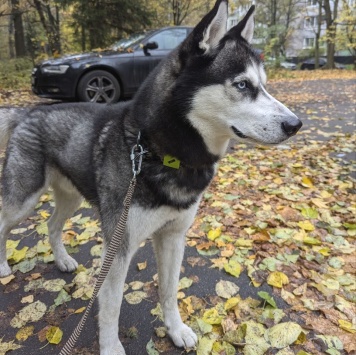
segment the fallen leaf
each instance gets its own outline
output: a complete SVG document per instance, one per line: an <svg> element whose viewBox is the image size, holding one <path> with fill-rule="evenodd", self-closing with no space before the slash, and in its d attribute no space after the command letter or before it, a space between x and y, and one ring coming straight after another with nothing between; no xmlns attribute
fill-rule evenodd
<svg viewBox="0 0 356 355"><path fill-rule="evenodd" d="M356 326L352 323L348 321L340 319L338 320L340 328L354 334L355 332L356 334Z"/></svg>
<svg viewBox="0 0 356 355"><path fill-rule="evenodd" d="M34 327L33 325L29 326L26 326L22 328L17 332L15 336L17 340L22 342L26 340L27 340L27 338L33 335Z"/></svg>
<svg viewBox="0 0 356 355"><path fill-rule="evenodd" d="M143 270L147 268L147 261L140 263L137 264L138 270L142 271Z"/></svg>
<svg viewBox="0 0 356 355"><path fill-rule="evenodd" d="M74 311L74 314L79 314L84 312L86 308L87 307L80 307L82 308L78 308L78 309Z"/></svg>
<svg viewBox="0 0 356 355"><path fill-rule="evenodd" d="M2 285L6 285L12 281L14 278L15 280L15 276L12 274L8 276L3 278L0 278L0 282Z"/></svg>
<svg viewBox="0 0 356 355"><path fill-rule="evenodd" d="M275 271L270 274L269 275L267 279L267 283L272 286L274 286L280 288L289 283L289 281L288 276L283 273L284 272Z"/></svg>
<svg viewBox="0 0 356 355"><path fill-rule="evenodd" d="M47 309L46 305L42 302L40 301L36 301L20 310L11 321L10 325L15 328L20 328L26 324L27 323L31 322L35 322L42 318L45 313Z"/></svg>
<svg viewBox="0 0 356 355"><path fill-rule="evenodd" d="M143 300L143 299L147 298L147 296L146 292L140 291L135 291L130 293L129 293L125 295L124 296L127 302L133 305L141 303Z"/></svg>
<svg viewBox="0 0 356 355"><path fill-rule="evenodd" d="M61 342L63 334L62 330L59 327L53 326L49 328L46 333L46 338L49 343L54 344L58 344Z"/></svg>
<svg viewBox="0 0 356 355"><path fill-rule="evenodd" d="M224 264L224 269L225 271L233 276L237 277L241 274L242 268L241 264L234 260L230 259L228 263Z"/></svg>
<svg viewBox="0 0 356 355"><path fill-rule="evenodd" d="M229 281L221 280L216 284L215 289L217 295L223 298L228 299L235 295L239 290L239 287L234 283Z"/></svg>
<svg viewBox="0 0 356 355"><path fill-rule="evenodd" d="M9 351L11 351L16 350L21 348L23 346L14 343L14 341L6 342L2 342L2 339L0 339L0 354L5 354Z"/></svg>
<svg viewBox="0 0 356 355"><path fill-rule="evenodd" d="M180 290L188 288L193 284L193 280L189 278L185 277L183 277L179 282L178 286L178 290Z"/></svg>
<svg viewBox="0 0 356 355"><path fill-rule="evenodd" d="M148 355L159 355L159 353L156 349L153 341L152 338L151 338L149 342L148 342L146 346L146 350Z"/></svg>
<svg viewBox="0 0 356 355"><path fill-rule="evenodd" d="M204 312L203 317L202 316L203 321L209 324L213 325L217 324L221 324L221 322L223 318L215 308L213 308Z"/></svg>
<svg viewBox="0 0 356 355"><path fill-rule="evenodd" d="M21 303L32 303L34 300L34 295L28 295L30 296L26 296L21 299Z"/></svg>
<svg viewBox="0 0 356 355"><path fill-rule="evenodd" d="M280 349L284 348L294 343L298 338L303 330L298 323L291 322L281 323L276 325L271 328L265 333L265 338L267 342L268 340L273 347Z"/></svg>

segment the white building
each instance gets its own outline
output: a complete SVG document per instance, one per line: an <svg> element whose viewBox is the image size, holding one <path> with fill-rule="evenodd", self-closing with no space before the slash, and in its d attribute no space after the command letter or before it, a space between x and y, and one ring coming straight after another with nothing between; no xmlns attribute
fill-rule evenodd
<svg viewBox="0 0 356 355"><path fill-rule="evenodd" d="M291 58L306 55L307 52L315 48L316 35L318 27L319 11L319 4L317 0L300 0L300 2L297 6L297 9L295 17L291 25L292 31L286 42L286 57ZM257 0L245 5L239 5L235 11L228 17L228 28L229 28L237 24L246 13L251 5L251 4L255 3L258 8L260 2ZM321 31L320 35L321 39L326 32L326 24L324 20L324 15L322 15ZM325 56L326 46L325 42L319 42L320 54ZM259 44L263 46L265 40L262 38L255 38L253 42L256 46ZM256 23L256 26L267 27L267 25L262 23ZM350 5L355 5L356 0L348 0ZM344 55L349 55L345 51L337 54ZM334 1L331 1L331 9L333 9ZM340 10L343 2L339 0Z"/></svg>

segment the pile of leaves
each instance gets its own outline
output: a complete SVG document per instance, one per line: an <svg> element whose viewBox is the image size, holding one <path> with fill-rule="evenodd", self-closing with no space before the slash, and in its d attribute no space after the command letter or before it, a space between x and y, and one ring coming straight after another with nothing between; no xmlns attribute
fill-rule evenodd
<svg viewBox="0 0 356 355"><path fill-rule="evenodd" d="M340 164L337 158L331 158L329 153L351 152L356 136L354 135L347 141L336 138L325 144L296 145L284 150L275 149L269 150L257 149L245 150L243 146L237 146L236 151L223 160L210 192L206 193L198 217L189 233L188 245L196 247L199 254L210 257L211 266L238 278L241 273L246 271L254 288L266 283L272 286L275 294L281 297L290 307L284 310L278 309L271 295L263 293L258 294L265 300L265 307L260 307L260 300L247 299L241 300L238 295L238 290L232 286L222 292L216 289L220 298L213 307L194 314L202 322L215 326L207 334L203 332L199 347L213 346L221 347L221 341L242 346L244 354L263 354L270 348L283 348L278 354L293 354L318 353L339 354L342 349L351 354L356 350L355 266L356 208L355 190L350 176L351 165ZM269 337L272 332L283 343L280 347ZM280 323L286 315L298 323ZM287 346L299 351L285 350ZM303 331L297 324L303 324Z"/></svg>

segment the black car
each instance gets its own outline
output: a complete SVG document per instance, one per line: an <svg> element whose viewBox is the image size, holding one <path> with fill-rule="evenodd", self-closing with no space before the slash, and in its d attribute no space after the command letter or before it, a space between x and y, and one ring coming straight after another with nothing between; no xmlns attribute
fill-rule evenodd
<svg viewBox="0 0 356 355"><path fill-rule="evenodd" d="M310 58L302 62L300 69L303 70L314 70L315 68L315 58ZM319 68L323 68L327 64L327 60L324 58L319 58ZM345 69L346 67L346 66L340 63L336 63L335 61L335 68L338 69Z"/></svg>
<svg viewBox="0 0 356 355"><path fill-rule="evenodd" d="M88 102L109 103L118 101L120 98L132 96L156 65L184 40L193 29L189 27L167 27L161 29L133 35L116 43L108 50L61 57L61 58L44 61L32 70L32 89L35 94L44 98L84 101Z"/></svg>

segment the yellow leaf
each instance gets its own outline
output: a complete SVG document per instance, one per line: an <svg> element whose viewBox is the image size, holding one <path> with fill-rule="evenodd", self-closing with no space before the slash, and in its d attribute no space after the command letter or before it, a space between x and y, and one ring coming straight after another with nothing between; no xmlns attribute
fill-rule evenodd
<svg viewBox="0 0 356 355"><path fill-rule="evenodd" d="M204 321L205 322L212 325L217 324L221 324L223 317L219 315L218 311L214 308L213 308L204 312L203 318L202 318Z"/></svg>
<svg viewBox="0 0 356 355"><path fill-rule="evenodd" d="M303 239L303 243L310 245L317 245L317 246L322 244L321 241L315 238L307 236L306 235Z"/></svg>
<svg viewBox="0 0 356 355"><path fill-rule="evenodd" d="M214 241L216 239L221 236L221 229L219 228L215 228L217 229L213 229L208 232L208 239Z"/></svg>
<svg viewBox="0 0 356 355"><path fill-rule="evenodd" d="M28 337L32 335L34 330L34 326L32 325L30 326L26 326L22 328L17 332L15 336L18 341L23 341L27 340Z"/></svg>
<svg viewBox="0 0 356 355"><path fill-rule="evenodd" d="M147 261L146 261L142 263L138 263L137 266L140 271L144 270L145 268L146 270L147 265Z"/></svg>
<svg viewBox="0 0 356 355"><path fill-rule="evenodd" d="M81 313L85 311L86 307L82 307L74 311L75 314L77 314Z"/></svg>
<svg viewBox="0 0 356 355"><path fill-rule="evenodd" d="M17 241L11 240L7 240L6 245L6 249L15 249L17 247L20 242L20 240L15 240Z"/></svg>
<svg viewBox="0 0 356 355"><path fill-rule="evenodd" d="M230 259L228 263L223 266L225 271L230 274L236 277L240 277L239 276L242 270L242 268L241 266L237 261L233 260Z"/></svg>
<svg viewBox="0 0 356 355"><path fill-rule="evenodd" d="M34 295L28 295L30 296L26 296L21 299L21 303L32 303L34 300Z"/></svg>
<svg viewBox="0 0 356 355"><path fill-rule="evenodd" d="M274 179L273 182L279 185L282 184L283 184L283 180L279 177L278 177Z"/></svg>
<svg viewBox="0 0 356 355"><path fill-rule="evenodd" d="M240 301L241 299L238 297L233 297L229 299L225 302L224 309L227 310L228 310L232 308L236 307L236 306Z"/></svg>
<svg viewBox="0 0 356 355"><path fill-rule="evenodd" d="M269 341L273 348L274 347L280 349L284 348L292 344L299 338L300 334L303 330L299 324L292 322L284 322L286 323L281 323L274 326L266 331L265 336L264 334L265 339Z"/></svg>
<svg viewBox="0 0 356 355"><path fill-rule="evenodd" d="M40 214L42 218L46 219L50 216L50 212L49 214L46 210L42 210L38 213Z"/></svg>
<svg viewBox="0 0 356 355"><path fill-rule="evenodd" d="M11 274L11 275L8 276L3 278L0 278L0 283L3 285L5 285L9 283L14 279L15 279L15 276Z"/></svg>
<svg viewBox="0 0 356 355"><path fill-rule="evenodd" d="M331 279L325 279L327 280L323 280L322 283L324 285L329 289L332 290L339 290L340 286L340 284L337 280Z"/></svg>
<svg viewBox="0 0 356 355"><path fill-rule="evenodd" d="M288 276L282 272L276 271L274 271L269 275L267 279L267 283L272 286L279 287L277 288L282 288L284 284L285 285L289 283L289 281Z"/></svg>
<svg viewBox="0 0 356 355"><path fill-rule="evenodd" d="M307 220L303 221L298 222L298 226L302 229L306 231L314 231L315 229L314 225L311 222Z"/></svg>
<svg viewBox="0 0 356 355"><path fill-rule="evenodd" d="M15 249L12 254L11 257L11 261L14 261L12 262L17 263L24 259L26 255L26 253L29 248L28 247L24 247L20 250Z"/></svg>
<svg viewBox="0 0 356 355"><path fill-rule="evenodd" d="M329 191L324 190L322 192L321 190L320 196L323 198L329 198L333 195L328 192Z"/></svg>
<svg viewBox="0 0 356 355"><path fill-rule="evenodd" d="M183 298L184 308L188 315L190 315L194 313L194 308L193 308L191 296L189 297L188 297L184 299Z"/></svg>
<svg viewBox="0 0 356 355"><path fill-rule="evenodd" d="M240 238L235 242L235 246L240 247L244 247L249 248L253 246L254 241L249 239L244 239Z"/></svg>
<svg viewBox="0 0 356 355"><path fill-rule="evenodd" d="M313 250L318 252L322 255L325 256L329 256L331 252L330 248L328 247L321 247L313 246Z"/></svg>
<svg viewBox="0 0 356 355"><path fill-rule="evenodd" d="M308 177L304 176L302 178L302 186L309 188L314 187L313 182Z"/></svg>
<svg viewBox="0 0 356 355"><path fill-rule="evenodd" d="M356 329L355 324L354 326L351 322L344 320L340 319L338 320L340 328L346 331L354 334L355 332L356 334Z"/></svg>
<svg viewBox="0 0 356 355"><path fill-rule="evenodd" d="M141 303L143 300L143 299L147 298L147 293L142 291L134 291L125 295L124 296L127 302L132 305Z"/></svg>
<svg viewBox="0 0 356 355"><path fill-rule="evenodd" d="M312 198L311 200L313 203L315 205L320 208L324 208L325 209L329 208L326 203L326 202L320 199L316 198Z"/></svg>
<svg viewBox="0 0 356 355"><path fill-rule="evenodd" d="M53 326L49 328L46 333L46 338L50 344L59 344L62 339L63 333L60 328Z"/></svg>

